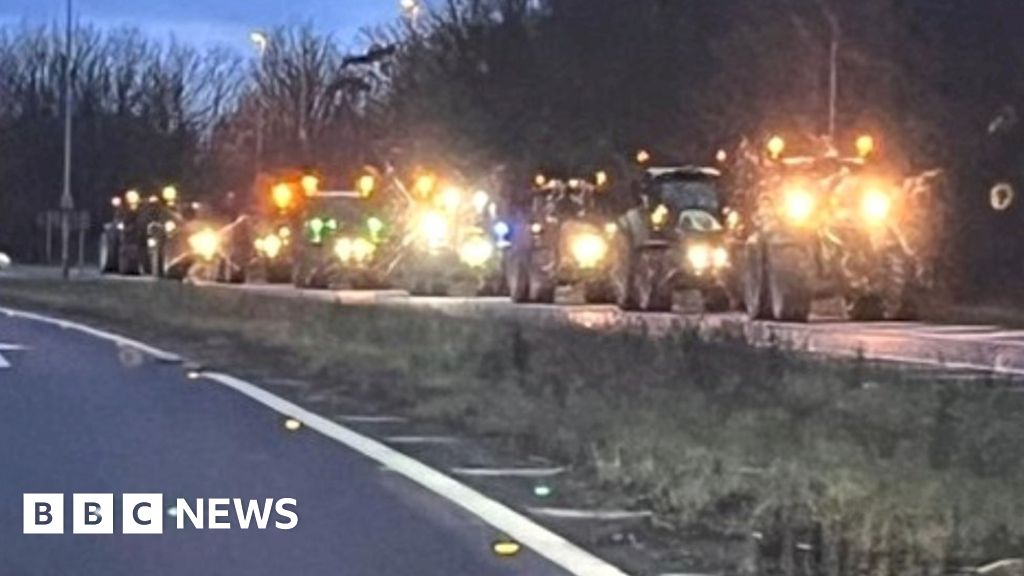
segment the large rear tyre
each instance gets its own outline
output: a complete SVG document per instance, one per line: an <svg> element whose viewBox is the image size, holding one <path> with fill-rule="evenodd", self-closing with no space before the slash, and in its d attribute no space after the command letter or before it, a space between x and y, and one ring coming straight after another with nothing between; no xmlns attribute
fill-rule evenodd
<svg viewBox="0 0 1024 576"><path fill-rule="evenodd" d="M720 286L716 286L702 291L703 310L708 313L719 313L728 311L731 307L731 299L726 289Z"/></svg>
<svg viewBox="0 0 1024 576"><path fill-rule="evenodd" d="M544 304L552 304L555 300L556 284L552 279L542 272L534 270L530 275L530 284L529 289L530 299L532 302Z"/></svg>
<svg viewBox="0 0 1024 576"><path fill-rule="evenodd" d="M612 282L615 292L616 303L621 310L628 311L634 311L639 309L637 293L635 264L636 254L625 235L620 234L616 241L616 260L613 266L612 275Z"/></svg>
<svg viewBox="0 0 1024 576"><path fill-rule="evenodd" d="M893 251L887 255L884 262L885 272L883 279L883 288L882 299L884 303L886 319L901 321L912 321L919 319L919 310L916 298L920 291L916 281L916 277L913 263L907 255L901 252Z"/></svg>
<svg viewBox="0 0 1024 576"><path fill-rule="evenodd" d="M234 265L226 259L219 259L217 267L217 274L216 278L217 282L229 284L240 284L244 283L246 279L244 269Z"/></svg>
<svg viewBox="0 0 1024 576"><path fill-rule="evenodd" d="M636 260L635 275L639 309L648 312L669 312L672 308L673 291L668 283L665 264L666 251L661 249L648 249L638 252Z"/></svg>
<svg viewBox="0 0 1024 576"><path fill-rule="evenodd" d="M748 317L752 320L766 320L772 318L772 313L765 270L766 264L763 246L758 242L752 242L745 246L743 269L743 286L744 304Z"/></svg>
<svg viewBox="0 0 1024 576"><path fill-rule="evenodd" d="M811 287L812 276L809 269L811 255L800 246L792 244L770 245L767 250L767 279L773 317L777 320L785 322L808 322L813 295Z"/></svg>
<svg viewBox="0 0 1024 576"><path fill-rule="evenodd" d="M884 299L875 295L867 295L858 297L847 303L847 315L850 320L858 322L871 322L883 320L886 316Z"/></svg>
<svg viewBox="0 0 1024 576"><path fill-rule="evenodd" d="M528 267L526 263L525 259L522 255L516 254L511 259L508 272L508 283L511 301L515 303L525 303L529 302L530 296L530 288Z"/></svg>
<svg viewBox="0 0 1024 576"><path fill-rule="evenodd" d="M108 274L118 272L118 251L115 239L109 231L105 230L101 234L99 239L98 258L99 270L101 274Z"/></svg>
<svg viewBox="0 0 1024 576"><path fill-rule="evenodd" d="M123 275L135 276L140 274L141 265L138 251L129 249L121 249L117 259L117 270L118 274Z"/></svg>
<svg viewBox="0 0 1024 576"><path fill-rule="evenodd" d="M616 298L615 291L610 281L606 279L597 279L583 283L583 293L584 301L588 304L610 304L616 302Z"/></svg>

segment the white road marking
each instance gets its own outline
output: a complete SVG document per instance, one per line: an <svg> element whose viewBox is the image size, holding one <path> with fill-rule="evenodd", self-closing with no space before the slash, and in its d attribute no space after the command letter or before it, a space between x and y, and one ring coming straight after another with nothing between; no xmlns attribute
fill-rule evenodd
<svg viewBox="0 0 1024 576"><path fill-rule="evenodd" d="M9 351L15 351L26 350L27 348L23 346L15 344L4 343L0 342L0 352ZM2 353L0 353L0 369L7 369L11 367L11 364L6 359Z"/></svg>
<svg viewBox="0 0 1024 576"><path fill-rule="evenodd" d="M386 442L394 444L451 444L459 442L459 439L448 436L393 436L386 438Z"/></svg>
<svg viewBox="0 0 1024 576"><path fill-rule="evenodd" d="M181 358L179 355L164 351L132 339L74 322L49 317L29 312L4 308L3 310L8 316L31 320L81 332L92 336L112 342L119 346L134 348L162 362L180 362Z"/></svg>
<svg viewBox="0 0 1024 576"><path fill-rule="evenodd" d="M565 473L565 468L561 467L537 468L479 468L457 467L450 470L453 474L470 477L510 477L533 478L540 478L551 477Z"/></svg>
<svg viewBox="0 0 1024 576"><path fill-rule="evenodd" d="M355 423L370 423L374 424L381 423L407 423L409 419L399 416L377 415L338 415L334 417L341 421Z"/></svg>
<svg viewBox="0 0 1024 576"><path fill-rule="evenodd" d="M537 507L528 509L530 513L534 515L561 519L582 520L617 521L630 520L637 520L652 517L653 511L608 510L588 510L561 508L557 508Z"/></svg>
<svg viewBox="0 0 1024 576"><path fill-rule="evenodd" d="M282 415L297 419L310 428L356 451L461 507L503 533L570 573L580 576L626 576L626 573L538 524L529 518L434 469L379 442L305 409L245 381L221 373L203 373L205 377L232 389L266 406ZM0 308L11 315L79 331L110 342L134 346L150 353L181 360L178 356L105 331L94 329L84 325L35 314Z"/></svg>

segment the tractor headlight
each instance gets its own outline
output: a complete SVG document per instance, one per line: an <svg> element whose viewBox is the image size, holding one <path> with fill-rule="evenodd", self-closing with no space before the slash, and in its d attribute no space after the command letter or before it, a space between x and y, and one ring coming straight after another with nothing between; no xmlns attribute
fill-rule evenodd
<svg viewBox="0 0 1024 576"><path fill-rule="evenodd" d="M709 246L705 244L696 244L688 247L686 253L687 260L692 268L697 272L701 272L709 268L712 264L713 254Z"/></svg>
<svg viewBox="0 0 1024 576"><path fill-rule="evenodd" d="M729 254L725 247L720 246L713 249L712 254L712 264L714 268L719 269L728 267L730 264Z"/></svg>
<svg viewBox="0 0 1024 576"><path fill-rule="evenodd" d="M493 244L483 237L475 236L465 241L460 248L459 253L460 260L468 266L475 268L484 266L492 257L494 252L494 248Z"/></svg>
<svg viewBox="0 0 1024 576"><path fill-rule="evenodd" d="M340 239L335 243L334 250L336 255L341 261L346 262L365 263L371 259L376 250L376 246L371 242L363 238L349 238L345 237Z"/></svg>
<svg viewBox="0 0 1024 576"><path fill-rule="evenodd" d="M861 200L861 213L867 223L873 226L884 224L888 217L891 210L891 197L884 191L877 188L871 188L866 191Z"/></svg>
<svg viewBox="0 0 1024 576"><path fill-rule="evenodd" d="M449 233L448 221L442 212L435 211L430 211L423 214L420 219L419 226L419 231L420 235L430 248L436 248L442 246L447 242Z"/></svg>
<svg viewBox="0 0 1024 576"><path fill-rule="evenodd" d="M211 229L207 228L190 236L188 241L191 250L206 260L211 260L215 257L219 250L220 239L216 232Z"/></svg>
<svg viewBox="0 0 1024 576"><path fill-rule="evenodd" d="M816 200L813 194L805 188L797 187L785 190L783 200L784 215L791 223L799 225L806 224L813 214L816 206Z"/></svg>
<svg viewBox="0 0 1024 576"><path fill-rule="evenodd" d="M588 232L577 235L571 240L570 247L570 251L579 266L584 269L596 267L607 256L608 248L608 242L600 235Z"/></svg>
<svg viewBox="0 0 1024 576"><path fill-rule="evenodd" d="M276 234L270 234L257 241L256 249L269 259L275 259L280 253L283 246L283 240Z"/></svg>
<svg viewBox="0 0 1024 576"><path fill-rule="evenodd" d="M172 220L167 220L164 225L164 229L167 234L173 233L177 228L176 222Z"/></svg>

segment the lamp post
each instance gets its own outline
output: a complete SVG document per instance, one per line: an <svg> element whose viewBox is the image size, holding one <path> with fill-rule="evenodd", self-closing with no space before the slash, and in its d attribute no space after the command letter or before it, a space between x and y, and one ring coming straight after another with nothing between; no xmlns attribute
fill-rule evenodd
<svg viewBox="0 0 1024 576"><path fill-rule="evenodd" d="M399 5L404 15L408 17L412 23L414 28L417 20L417 18L422 10L421 0L399 0Z"/></svg>
<svg viewBox="0 0 1024 576"><path fill-rule="evenodd" d="M72 108L71 65L73 36L72 27L72 0L66 0L67 15L65 45L65 56L63 66L64 100L64 150L63 173L63 188L60 200L61 222L61 273L63 279L69 279L70 256L69 252L71 217L74 206L74 200L71 193L72 137Z"/></svg>
<svg viewBox="0 0 1024 576"><path fill-rule="evenodd" d="M264 143L264 138L265 108L260 88L257 83L257 90L256 101L257 105L256 118L255 158L256 174L258 176L262 169L262 162ZM269 38L263 31L254 31L250 33L250 39L256 48L258 53L260 64L261 64L269 43Z"/></svg>

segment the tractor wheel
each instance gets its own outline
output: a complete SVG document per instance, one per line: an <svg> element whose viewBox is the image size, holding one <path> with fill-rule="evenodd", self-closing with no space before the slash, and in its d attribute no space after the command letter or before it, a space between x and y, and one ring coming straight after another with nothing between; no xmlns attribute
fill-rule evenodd
<svg viewBox="0 0 1024 576"><path fill-rule="evenodd" d="M231 262L223 258L218 261L217 268L216 281L220 283L233 284L241 284L245 282L245 272L242 268L234 266Z"/></svg>
<svg viewBox="0 0 1024 576"><path fill-rule="evenodd" d="M118 271L118 250L116 244L116 240L109 231L104 230L99 237L98 262L100 274L106 274L113 273Z"/></svg>
<svg viewBox="0 0 1024 576"><path fill-rule="evenodd" d="M636 254L635 280L637 288L638 306L641 310L648 312L669 312L672 308L673 291L666 278L665 261L668 253L662 249L642 250Z"/></svg>
<svg viewBox="0 0 1024 576"><path fill-rule="evenodd" d="M744 248L743 271L743 298L746 311L750 320L766 320L772 317L771 303L768 292L768 284L766 278L764 248L759 242L750 242Z"/></svg>
<svg viewBox="0 0 1024 576"><path fill-rule="evenodd" d="M510 298L514 303L526 303L530 301L530 289L528 260L524 254L518 252L511 255L507 273Z"/></svg>
<svg viewBox="0 0 1024 576"><path fill-rule="evenodd" d="M616 302L616 296L615 291L610 281L606 279L590 280L583 284L583 291L584 301L588 304L611 304Z"/></svg>
<svg viewBox="0 0 1024 576"><path fill-rule="evenodd" d="M866 295L853 298L847 305L847 314L849 319L858 322L871 322L883 320L886 314L885 304L884 299L876 295Z"/></svg>
<svg viewBox="0 0 1024 576"><path fill-rule="evenodd" d="M264 266L265 274L265 281L269 284L283 284L291 281L291 270L288 266L278 262L266 262Z"/></svg>
<svg viewBox="0 0 1024 576"><path fill-rule="evenodd" d="M881 298L884 304L885 314L885 319L907 321L916 320L919 316L919 310L915 299L919 292L916 285L913 264L905 254L894 250L885 256L884 263L884 273Z"/></svg>
<svg viewBox="0 0 1024 576"><path fill-rule="evenodd" d="M543 304L553 304L555 299L556 286L555 282L545 274L539 271L533 271L529 276L529 293L530 301Z"/></svg>
<svg viewBox="0 0 1024 576"><path fill-rule="evenodd" d="M813 278L809 268L811 256L808 252L797 245L769 245L766 256L768 289L773 317L777 320L785 322L808 322L813 295L810 284Z"/></svg>
<svg viewBox="0 0 1024 576"><path fill-rule="evenodd" d="M117 270L118 274L135 276L140 274L140 265L138 251L129 249L121 249L117 259Z"/></svg>
<svg viewBox="0 0 1024 576"><path fill-rule="evenodd" d="M611 280L615 291L615 302L622 311L635 311L639 309L637 290L635 262L637 257L627 237L623 234L619 234L616 241L615 260L612 270L612 276Z"/></svg>
<svg viewBox="0 0 1024 576"><path fill-rule="evenodd" d="M543 304L554 304L557 285L557 280L548 270L553 267L556 257L550 249L540 248L541 249L525 251L523 260L527 271L529 287L529 298L531 302Z"/></svg>
<svg viewBox="0 0 1024 576"><path fill-rule="evenodd" d="M724 287L716 286L711 288L707 289L702 292L703 308L705 312L714 313L727 312L731 307L731 300L728 293Z"/></svg>
<svg viewBox="0 0 1024 576"><path fill-rule="evenodd" d="M149 251L150 263L150 270L153 276L160 278L166 277L165 246L162 241L158 241L157 245Z"/></svg>

